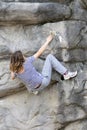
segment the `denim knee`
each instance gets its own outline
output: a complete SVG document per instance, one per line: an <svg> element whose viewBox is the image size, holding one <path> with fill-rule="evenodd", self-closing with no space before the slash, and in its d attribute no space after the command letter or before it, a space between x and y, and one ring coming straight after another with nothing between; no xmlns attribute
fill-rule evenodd
<svg viewBox="0 0 87 130"><path fill-rule="evenodd" d="M48 54L46 58L51 59L52 59L53 54L52 56L52 54Z"/></svg>

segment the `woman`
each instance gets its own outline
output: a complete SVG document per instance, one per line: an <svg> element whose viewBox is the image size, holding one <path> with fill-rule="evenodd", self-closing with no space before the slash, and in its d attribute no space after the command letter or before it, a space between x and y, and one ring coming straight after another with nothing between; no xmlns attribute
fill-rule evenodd
<svg viewBox="0 0 87 130"><path fill-rule="evenodd" d="M51 78L52 68L53 68L64 77L65 80L75 77L77 75L77 71L73 72L68 71L52 54L49 54L46 59L43 67L41 75L39 72L38 73L32 63L44 52L48 45L52 40L54 36L55 35L51 34L47 37L46 41L42 46L34 55L27 58L24 57L21 51L17 51L12 54L10 63L11 77L13 80L16 77L22 80L25 85L26 85L27 89L35 94L37 94L39 90L40 91L45 88L50 84Z"/></svg>

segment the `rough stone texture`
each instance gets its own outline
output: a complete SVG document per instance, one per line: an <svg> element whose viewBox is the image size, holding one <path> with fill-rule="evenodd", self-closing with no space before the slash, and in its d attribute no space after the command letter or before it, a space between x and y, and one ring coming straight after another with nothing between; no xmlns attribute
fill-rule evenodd
<svg viewBox="0 0 87 130"><path fill-rule="evenodd" d="M78 121L72 124L65 128L67 129L64 130L75 130L73 129L82 130L86 130L87 128L87 121L85 120L81 122L80 120L78 123Z"/></svg>
<svg viewBox="0 0 87 130"><path fill-rule="evenodd" d="M87 21L87 14L86 16L87 8L87 4L86 0L72 0L68 5L64 4L63 4L60 2L47 2L47 4L44 0L45 3L40 3L34 2L36 3L24 2L14 2L10 1L6 2L0 2L0 23L1 25L12 24L18 24L16 23L23 24L40 24L48 22L55 22L59 21L72 19L77 20Z"/></svg>
<svg viewBox="0 0 87 130"><path fill-rule="evenodd" d="M71 18L74 19L78 20L87 21L87 1L83 0L77 0L73 2L72 1L70 8L71 6L72 13Z"/></svg>
<svg viewBox="0 0 87 130"><path fill-rule="evenodd" d="M0 130L87 130L87 0L66 0L68 1L62 0L63 1L58 0L52 1L54 0L43 0L48 3L42 3L43 1L39 0L35 1L31 0L1 0L0 7ZM27 92L26 88L22 82L17 79L16 78L13 82L10 77L9 65L10 57L11 53L18 49L22 50L25 56L29 56L34 54L40 47L45 42L46 38L52 30L60 33L63 38L62 43L60 43L58 37L56 36L43 54L34 64L36 66L37 70L41 72L46 56L50 53L56 56L66 68L73 71L75 70L79 71L77 77L67 81L62 81L60 76L57 72L53 71L51 84L45 89L37 95ZM40 1L41 3L35 3Z"/></svg>
<svg viewBox="0 0 87 130"><path fill-rule="evenodd" d="M68 6L57 3L6 3L0 2L0 22L1 24L8 23L8 24L10 23L14 24L18 23L27 24L25 23L30 24L36 24L48 22L59 21L63 19L66 19L70 17L70 13L71 13L69 8Z"/></svg>
<svg viewBox="0 0 87 130"><path fill-rule="evenodd" d="M65 4L67 4L72 1L74 0L61 0L63 1L59 0L0 0L3 2L33 2L31 3L38 2L42 3L47 2L57 2Z"/></svg>
<svg viewBox="0 0 87 130"><path fill-rule="evenodd" d="M4 45L0 45L0 59L7 58L8 58L11 53L10 52L9 48L8 47Z"/></svg>

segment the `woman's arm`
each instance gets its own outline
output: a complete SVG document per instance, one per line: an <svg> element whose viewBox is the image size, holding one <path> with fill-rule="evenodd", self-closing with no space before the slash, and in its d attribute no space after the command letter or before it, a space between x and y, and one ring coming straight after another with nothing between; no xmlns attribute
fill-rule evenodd
<svg viewBox="0 0 87 130"><path fill-rule="evenodd" d="M48 45L52 40L54 35L52 34L50 34L47 38L46 43L45 41L44 45L42 45L40 49L34 54L34 57L37 58L45 51Z"/></svg>
<svg viewBox="0 0 87 130"><path fill-rule="evenodd" d="M11 79L14 80L15 79L15 75L14 72L11 71Z"/></svg>

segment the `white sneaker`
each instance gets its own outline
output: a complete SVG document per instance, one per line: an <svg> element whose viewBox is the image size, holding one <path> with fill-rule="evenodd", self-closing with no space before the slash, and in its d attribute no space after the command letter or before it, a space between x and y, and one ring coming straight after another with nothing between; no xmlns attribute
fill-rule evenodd
<svg viewBox="0 0 87 130"><path fill-rule="evenodd" d="M62 76L64 76L64 80L67 80L76 76L77 75L77 71L73 72L69 72L66 74Z"/></svg>
<svg viewBox="0 0 87 130"><path fill-rule="evenodd" d="M33 94L37 95L38 93L38 91L34 91Z"/></svg>

